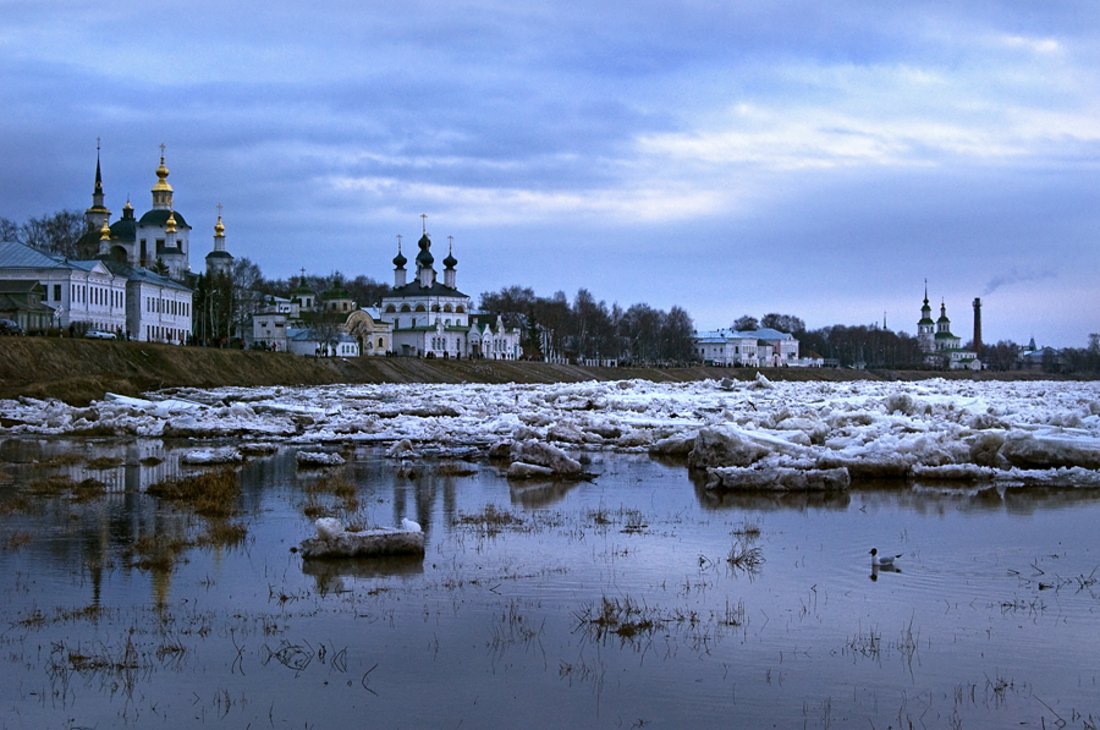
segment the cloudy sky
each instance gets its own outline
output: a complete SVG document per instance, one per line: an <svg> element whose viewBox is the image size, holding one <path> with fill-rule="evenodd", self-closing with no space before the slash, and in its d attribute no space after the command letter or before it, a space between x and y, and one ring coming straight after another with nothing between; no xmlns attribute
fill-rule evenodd
<svg viewBox="0 0 1100 730"><path fill-rule="evenodd" d="M268 277L339 271L390 282L398 233L412 249L425 212L438 260L453 235L459 288L472 296L517 283L544 295L587 288L606 303L684 306L701 329L728 325L736 316L776 311L801 316L812 327L887 321L888 327L914 333L925 279L934 305L945 299L957 334L970 337L972 299L982 297L985 338L1081 347L1100 324L1100 10L1094 2L769 2L654 1L604 2L285 2L0 0L0 215L15 220L89 205L99 136L107 204L116 215L129 195L139 215L148 208L160 144L165 143L176 205L192 226L193 269L210 246L217 202L223 203L229 251L254 260Z"/></svg>

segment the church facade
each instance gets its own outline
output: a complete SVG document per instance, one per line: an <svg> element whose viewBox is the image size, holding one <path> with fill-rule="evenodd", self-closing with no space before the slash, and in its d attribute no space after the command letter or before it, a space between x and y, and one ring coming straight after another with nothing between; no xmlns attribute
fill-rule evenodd
<svg viewBox="0 0 1100 730"><path fill-rule="evenodd" d="M400 236L397 254L392 261L394 268L394 284L392 290L380 300L379 317L392 326L392 351L395 355L437 358L474 358L514 360L521 356L521 336L519 330L505 328L499 317L494 319L471 311L471 298L456 288L457 261L453 253L453 240L443 261L443 280L439 281L431 248L432 243L425 223L418 244L414 277L409 281L406 266L410 261L402 254Z"/></svg>
<svg viewBox="0 0 1100 730"><path fill-rule="evenodd" d="M954 370L979 370L983 367L975 352L961 348L961 338L951 333L951 322L947 315L945 302L941 300L940 316L934 322L931 317L932 312L928 297L926 284L920 319L917 324L917 338L919 347L923 353L926 365Z"/></svg>

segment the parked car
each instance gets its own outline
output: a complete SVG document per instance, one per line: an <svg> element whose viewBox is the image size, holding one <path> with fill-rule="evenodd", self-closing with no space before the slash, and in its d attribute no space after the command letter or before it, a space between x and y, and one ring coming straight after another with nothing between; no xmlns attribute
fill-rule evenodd
<svg viewBox="0 0 1100 730"><path fill-rule="evenodd" d="M20 327L19 322L12 320L0 319L0 334L23 334L23 328Z"/></svg>
<svg viewBox="0 0 1100 730"><path fill-rule="evenodd" d="M116 339L116 334L112 332L103 330L91 329L85 333L84 338L113 340Z"/></svg>

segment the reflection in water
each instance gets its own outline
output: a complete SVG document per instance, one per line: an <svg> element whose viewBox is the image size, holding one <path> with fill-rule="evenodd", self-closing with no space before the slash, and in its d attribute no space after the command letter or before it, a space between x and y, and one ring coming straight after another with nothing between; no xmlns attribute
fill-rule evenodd
<svg viewBox="0 0 1100 730"><path fill-rule="evenodd" d="M531 509L549 507L561 501L569 492L577 487L580 482L576 481L509 481L511 504Z"/></svg>
<svg viewBox="0 0 1100 730"><path fill-rule="evenodd" d="M707 489L697 480L693 479L696 495L701 506L711 510L727 510L734 509L759 511L764 512L780 510L830 510L845 511L849 506L851 500L849 491L808 492L764 491L736 491Z"/></svg>
<svg viewBox="0 0 1100 730"><path fill-rule="evenodd" d="M302 573L315 578L317 590L322 593L346 591L343 578L367 579L416 576L424 573L423 556L402 556L386 556L371 558L317 559L303 559L302 564Z"/></svg>
<svg viewBox="0 0 1100 730"><path fill-rule="evenodd" d="M239 467L246 542L222 551L193 544L207 522L144 493L152 481L195 472L178 464L192 442L5 441L2 492L18 492L49 473L81 478L110 474L111 490L89 501L40 495L5 517L2 529L29 533L30 541L0 550L0 581L4 592L0 707L23 726L148 726L174 715L225 727L311 725L360 725L366 708L378 726L492 726L520 705L529 727L714 726L717 717L739 726L1004 726L1067 717L1095 717L1098 596L1094 587L1100 495L1093 491L863 484L847 493L719 493L709 491L680 464L669 466L641 456L593 453L594 480L581 483L508 483L494 466L480 465L462 474L424 458L412 476L402 476L381 450L363 446L338 474L356 489L355 519L388 527L413 518L427 531L427 556L308 562L289 550L313 530L302 500L319 473L298 473L292 446ZM488 506L517 513L522 528L482 533L455 526L456 515L483 513ZM115 691L115 648L133 643L140 666L132 695ZM904 572L868 566L866 549L885 543L906 554ZM611 634L603 643L576 629L585 611ZM310 662L270 662L271 656L301 646ZM157 546L185 545L175 560L152 561ZM738 570L758 547L768 570ZM65 696L64 702L25 702L29 690L37 697ZM85 679L51 686L65 672ZM73 609L103 606L92 619ZM94 674L88 659L109 661Z"/></svg>

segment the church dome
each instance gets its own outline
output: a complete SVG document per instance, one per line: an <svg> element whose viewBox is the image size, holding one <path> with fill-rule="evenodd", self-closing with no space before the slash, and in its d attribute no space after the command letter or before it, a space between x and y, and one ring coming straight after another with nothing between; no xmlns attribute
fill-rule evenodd
<svg viewBox="0 0 1100 730"><path fill-rule="evenodd" d="M161 209L154 209L144 213L139 222L140 226L158 227L162 228L166 227L167 221L170 215L174 217L177 229L185 228L190 229L183 216L177 210Z"/></svg>
<svg viewBox="0 0 1100 730"><path fill-rule="evenodd" d="M430 267L434 262L434 258L430 252L430 247L431 243L430 239L426 233L424 233L418 243L420 251L416 258L417 263L422 267Z"/></svg>
<svg viewBox="0 0 1100 730"><path fill-rule="evenodd" d="M403 255L399 249L397 254L392 261L396 268L404 268L407 262L407 258Z"/></svg>
<svg viewBox="0 0 1100 730"><path fill-rule="evenodd" d="M449 252L447 257L443 261L444 266L449 269L453 269L458 262L456 258Z"/></svg>

